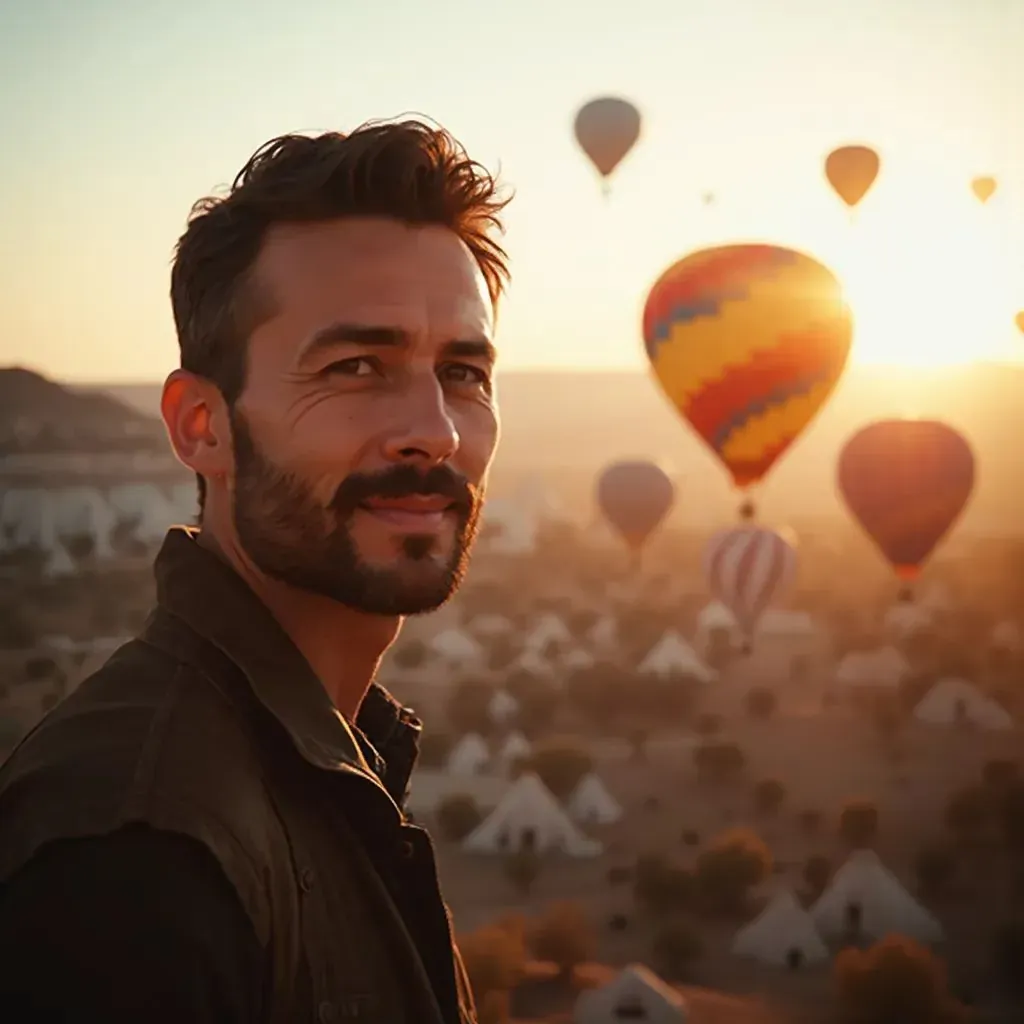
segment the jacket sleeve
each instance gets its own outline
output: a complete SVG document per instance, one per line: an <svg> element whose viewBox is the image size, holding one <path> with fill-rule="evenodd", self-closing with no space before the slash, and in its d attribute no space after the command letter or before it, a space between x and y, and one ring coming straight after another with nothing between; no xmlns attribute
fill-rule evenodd
<svg viewBox="0 0 1024 1024"><path fill-rule="evenodd" d="M132 826L101 837L57 841L45 847L0 888L0 1001L4 1018L32 1024L103 1021L107 1024L180 1024L254 1024L261 1019L263 954L247 914L212 855L197 841L172 833Z"/></svg>

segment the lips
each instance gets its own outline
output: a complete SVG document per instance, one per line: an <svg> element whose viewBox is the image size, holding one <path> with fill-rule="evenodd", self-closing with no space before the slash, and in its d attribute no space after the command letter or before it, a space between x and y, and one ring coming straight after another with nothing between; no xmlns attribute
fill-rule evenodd
<svg viewBox="0 0 1024 1024"><path fill-rule="evenodd" d="M400 498L387 498L375 497L361 503L361 507L377 519L386 523L391 527L410 532L435 532L442 528L446 515L455 505L452 499L437 495L408 495Z"/></svg>

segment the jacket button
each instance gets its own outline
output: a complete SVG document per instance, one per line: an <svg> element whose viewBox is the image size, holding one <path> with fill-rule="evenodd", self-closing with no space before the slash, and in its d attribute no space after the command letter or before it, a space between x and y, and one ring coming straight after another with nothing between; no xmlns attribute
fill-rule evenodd
<svg viewBox="0 0 1024 1024"><path fill-rule="evenodd" d="M303 868L300 873L299 882L301 890L305 893L308 893L312 890L314 881L314 873L312 869L308 868Z"/></svg>
<svg viewBox="0 0 1024 1024"><path fill-rule="evenodd" d="M399 847L399 854L402 859L407 860L412 860L415 854L415 849L413 843L409 840L403 840Z"/></svg>
<svg viewBox="0 0 1024 1024"><path fill-rule="evenodd" d="M337 1011L335 1005L328 1001L324 1001L319 1004L318 1011L318 1019L321 1024L335 1024L338 1018Z"/></svg>

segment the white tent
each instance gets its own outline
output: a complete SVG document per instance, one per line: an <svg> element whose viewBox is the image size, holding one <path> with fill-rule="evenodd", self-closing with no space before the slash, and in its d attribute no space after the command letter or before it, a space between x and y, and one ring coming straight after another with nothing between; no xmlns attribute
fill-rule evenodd
<svg viewBox="0 0 1024 1024"><path fill-rule="evenodd" d="M514 627L512 620L503 615L491 613L475 616L468 624L468 629L477 636L491 637L504 636L513 631Z"/></svg>
<svg viewBox="0 0 1024 1024"><path fill-rule="evenodd" d="M901 934L923 943L933 943L941 940L943 933L940 923L913 898L892 872L883 865L873 850L859 850L854 852L838 870L829 886L810 910L810 914L821 934L829 938L843 938L852 930L876 940L893 933Z"/></svg>
<svg viewBox="0 0 1024 1024"><path fill-rule="evenodd" d="M597 856L602 850L602 845L581 833L535 773L525 773L509 788L497 806L465 840L463 846L468 851L486 853L508 853L523 849L531 849L539 853L551 850L559 850L575 857Z"/></svg>
<svg viewBox="0 0 1024 1024"><path fill-rule="evenodd" d="M117 522L129 524L133 539L147 545L159 543L176 520L175 508L156 486L146 483L131 483L114 486L107 495L109 504Z"/></svg>
<svg viewBox="0 0 1024 1024"><path fill-rule="evenodd" d="M642 1021L648 1024L680 1024L688 1019L687 1004L681 994L643 965L630 964L604 986L583 991L577 998L573 1012L573 1024L615 1024L627 1020Z"/></svg>
<svg viewBox="0 0 1024 1024"><path fill-rule="evenodd" d="M573 638L568 628L559 616L553 613L546 613L535 622L524 639L525 648L534 652L543 653L549 645L564 647L572 643Z"/></svg>
<svg viewBox="0 0 1024 1024"><path fill-rule="evenodd" d="M58 543L50 549L43 571L44 575L49 578L62 578L75 575L77 570L74 561L63 546Z"/></svg>
<svg viewBox="0 0 1024 1024"><path fill-rule="evenodd" d="M709 682L716 677L715 671L705 664L692 647L676 631L668 630L655 645L651 648L638 667L640 673L660 676L681 675L692 677L702 682Z"/></svg>
<svg viewBox="0 0 1024 1024"><path fill-rule="evenodd" d="M795 969L807 964L820 962L828 958L829 954L812 918L798 902L791 891L786 890L778 893L755 919L739 930L733 942L732 951L734 955L752 958L767 964Z"/></svg>
<svg viewBox="0 0 1024 1024"><path fill-rule="evenodd" d="M934 617L933 612L918 603L910 602L901 602L891 606L886 613L883 620L883 628L891 635L899 639L903 639L926 630L932 625Z"/></svg>
<svg viewBox="0 0 1024 1024"><path fill-rule="evenodd" d="M786 609L767 609L757 624L757 635L767 637L788 637L792 638L817 636L818 629L812 616L808 612Z"/></svg>
<svg viewBox="0 0 1024 1024"><path fill-rule="evenodd" d="M981 728L993 730L1009 730L1015 726L1012 717L998 702L986 696L971 683L963 679L947 678L937 682L920 701L913 712L916 719L931 725L951 725L968 723Z"/></svg>
<svg viewBox="0 0 1024 1024"><path fill-rule="evenodd" d="M514 729L506 738L500 750L498 757L503 768L508 770L517 762L532 755L532 743L520 732Z"/></svg>
<svg viewBox="0 0 1024 1024"><path fill-rule="evenodd" d="M620 819L623 812L621 806L609 792L601 779L591 771L581 779L568 800L567 807L568 812L573 819L582 824L606 825L614 823Z"/></svg>
<svg viewBox="0 0 1024 1024"><path fill-rule="evenodd" d="M525 673L542 678L551 678L555 673L555 668L541 653L530 648L525 648L510 666L510 670Z"/></svg>
<svg viewBox="0 0 1024 1024"><path fill-rule="evenodd" d="M618 624L613 615L607 614L597 620L587 634L587 641L592 649L601 655L611 655L619 649Z"/></svg>
<svg viewBox="0 0 1024 1024"><path fill-rule="evenodd" d="M457 742L450 753L447 762L447 770L450 775L469 776L478 774L484 770L490 760L490 751L484 739L478 733L467 733Z"/></svg>
<svg viewBox="0 0 1024 1024"><path fill-rule="evenodd" d="M503 688L495 691L488 704L488 714L492 721L499 725L503 725L515 717L519 710L519 702Z"/></svg>
<svg viewBox="0 0 1024 1024"><path fill-rule="evenodd" d="M448 661L461 666L477 666L484 661L486 654L484 647L474 638L464 631L457 628L450 628L443 631L434 636L430 642L430 648L435 654Z"/></svg>
<svg viewBox="0 0 1024 1024"><path fill-rule="evenodd" d="M704 607L697 617L697 628L702 631L709 631L719 629L733 631L738 627L735 617L721 601L714 600Z"/></svg>
<svg viewBox="0 0 1024 1024"><path fill-rule="evenodd" d="M116 522L116 516L108 503L95 488L80 486L60 489L51 493L50 499L53 503L53 512L56 535L62 542L80 537L92 540L94 556L99 559L110 559L114 553L111 545L112 535Z"/></svg>
<svg viewBox="0 0 1024 1024"><path fill-rule="evenodd" d="M595 658L590 652L583 648L577 647L569 650L561 660L561 666L566 669L575 671L588 669L594 666L596 662Z"/></svg>
<svg viewBox="0 0 1024 1024"><path fill-rule="evenodd" d="M897 688L910 672L911 667L905 656L894 646L888 645L873 650L852 652L842 659L836 670L835 681L839 686L852 688L865 687Z"/></svg>

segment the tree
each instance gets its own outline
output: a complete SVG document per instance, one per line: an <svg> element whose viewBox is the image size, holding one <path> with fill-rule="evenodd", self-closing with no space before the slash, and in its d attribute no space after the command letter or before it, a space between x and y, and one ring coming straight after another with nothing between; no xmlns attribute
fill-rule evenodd
<svg viewBox="0 0 1024 1024"><path fill-rule="evenodd" d="M832 865L828 857L819 854L810 856L806 861L803 867L803 877L813 899L817 899L824 891L831 878L832 872Z"/></svg>
<svg viewBox="0 0 1024 1024"><path fill-rule="evenodd" d="M867 950L848 948L841 951L835 960L834 977L839 1003L851 1021L879 1024L945 1024L956 1019L958 1007L950 995L943 965L930 951L905 937L893 935L886 937Z"/></svg>
<svg viewBox="0 0 1024 1024"><path fill-rule="evenodd" d="M855 799L847 802L840 814L840 835L851 847L860 848L869 846L877 835L879 818L877 806L868 800Z"/></svg>
<svg viewBox="0 0 1024 1024"><path fill-rule="evenodd" d="M765 779L757 783L754 790L754 804L757 811L764 814L772 815L777 813L785 799L786 793L785 787L778 779Z"/></svg>
<svg viewBox="0 0 1024 1024"><path fill-rule="evenodd" d="M920 893L926 900L941 897L956 869L956 862L951 852L946 847L927 847L919 852L915 861L915 872Z"/></svg>
<svg viewBox="0 0 1024 1024"><path fill-rule="evenodd" d="M411 639L395 647L392 657L396 665L404 669L416 669L422 667L427 660L428 650L426 646L420 639Z"/></svg>
<svg viewBox="0 0 1024 1024"><path fill-rule="evenodd" d="M494 924L460 937L458 946L472 986L474 997L479 1003L491 992L507 992L514 988L522 978L526 959L525 943L522 928L511 921L505 924Z"/></svg>
<svg viewBox="0 0 1024 1024"><path fill-rule="evenodd" d="M506 874L513 886L524 896L529 894L541 870L541 860L533 849L521 848L506 857L504 865Z"/></svg>
<svg viewBox="0 0 1024 1024"><path fill-rule="evenodd" d="M978 840L988 825L990 818L991 804L989 796L981 786L969 786L953 794L947 802L944 814L946 826L960 843L970 843Z"/></svg>
<svg viewBox="0 0 1024 1024"><path fill-rule="evenodd" d="M518 704L518 723L527 734L535 734L548 724L554 715L561 700L561 694L550 682L528 673L518 673L508 682L507 691L514 697Z"/></svg>
<svg viewBox="0 0 1024 1024"><path fill-rule="evenodd" d="M692 906L694 890L694 878L692 872L671 864L657 856L646 856L638 858L634 876L634 898L639 905L652 912L661 915L687 910Z"/></svg>
<svg viewBox="0 0 1024 1024"><path fill-rule="evenodd" d="M572 793L582 778L593 769L593 758L579 740L571 738L556 738L537 745L527 763L527 768L537 774L551 792L560 799L565 799Z"/></svg>
<svg viewBox="0 0 1024 1024"><path fill-rule="evenodd" d="M694 750L693 759L699 775L707 781L720 782L731 781L741 774L746 764L746 758L739 745L729 742L706 742Z"/></svg>
<svg viewBox="0 0 1024 1024"><path fill-rule="evenodd" d="M704 948L699 934L691 924L681 921L667 923L658 931L653 940L652 951L659 975L668 980L679 980L685 977L687 969L694 960L701 956Z"/></svg>
<svg viewBox="0 0 1024 1024"><path fill-rule="evenodd" d="M482 820L482 814L474 798L467 794L453 794L446 797L438 804L437 819L440 831L449 840L459 842L468 836Z"/></svg>
<svg viewBox="0 0 1024 1024"><path fill-rule="evenodd" d="M534 922L530 930L529 944L535 956L539 959L555 963L560 969L563 978L568 980L576 966L592 957L595 944L595 935L580 904L569 901L561 901L549 905L539 918Z"/></svg>
<svg viewBox="0 0 1024 1024"><path fill-rule="evenodd" d="M721 834L698 856L696 868L696 887L703 905L712 912L731 914L744 909L750 889L764 880L770 874L772 867L772 855L766 844L753 832L743 829L734 829Z"/></svg>
<svg viewBox="0 0 1024 1024"><path fill-rule="evenodd" d="M489 708L493 693L491 688L472 678L459 680L452 688L446 701L446 716L451 732L455 735L464 735L470 733L486 735L492 731L493 725Z"/></svg>
<svg viewBox="0 0 1024 1024"><path fill-rule="evenodd" d="M706 738L712 737L720 733L722 726L722 719L720 715L708 712L704 712L699 715L694 724L694 730L697 735Z"/></svg>
<svg viewBox="0 0 1024 1024"><path fill-rule="evenodd" d="M774 691L766 687L758 686L749 690L745 698L746 711L750 717L757 720L767 720L776 712L778 704L778 699Z"/></svg>
<svg viewBox="0 0 1024 1024"><path fill-rule="evenodd" d="M444 732L436 732L424 729L420 737L418 766L426 768L439 769L445 766L454 744L452 736Z"/></svg>

